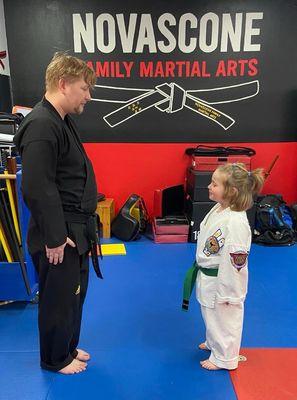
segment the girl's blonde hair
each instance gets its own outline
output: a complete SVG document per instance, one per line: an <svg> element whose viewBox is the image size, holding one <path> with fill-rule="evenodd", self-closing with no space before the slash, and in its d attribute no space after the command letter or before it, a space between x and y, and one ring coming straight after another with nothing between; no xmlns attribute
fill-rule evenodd
<svg viewBox="0 0 297 400"><path fill-rule="evenodd" d="M94 70L89 67L84 61L73 56L69 55L65 52L56 52L47 68L46 73L45 80L46 90L50 92L57 89L59 80L62 78L71 82L79 79L83 79L90 87L94 87L96 80L96 76Z"/></svg>
<svg viewBox="0 0 297 400"><path fill-rule="evenodd" d="M226 164L218 167L217 171L224 175L223 180L223 184L225 188L224 197L229 203L230 208L235 211L242 211L247 210L252 207L254 198L262 189L264 182L264 173L262 167L249 172L242 163L234 163L232 164Z"/></svg>

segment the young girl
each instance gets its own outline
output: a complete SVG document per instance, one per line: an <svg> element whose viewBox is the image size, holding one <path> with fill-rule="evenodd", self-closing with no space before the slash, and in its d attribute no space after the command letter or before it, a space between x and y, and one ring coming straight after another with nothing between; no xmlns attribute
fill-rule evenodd
<svg viewBox="0 0 297 400"><path fill-rule="evenodd" d="M244 303L247 291L248 273L247 265L251 242L251 232L245 211L253 206L253 196L259 193L263 185L264 180L262 168L250 172L245 169L244 164L236 164L228 164L218 167L213 174L211 183L208 187L209 191L209 198L217 203L206 216L200 226L196 256L196 260L199 267L196 284L196 296L201 306L201 310L206 328L206 341L198 346L201 350L210 350L210 357L200 363L202 367L209 370L227 369L231 370L237 368L243 323Z"/></svg>

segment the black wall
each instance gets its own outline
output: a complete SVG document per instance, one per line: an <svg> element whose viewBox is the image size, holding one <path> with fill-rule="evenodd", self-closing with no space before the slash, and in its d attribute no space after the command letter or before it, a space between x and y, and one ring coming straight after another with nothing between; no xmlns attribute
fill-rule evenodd
<svg viewBox="0 0 297 400"><path fill-rule="evenodd" d="M92 101L77 120L85 141L90 142L265 142L296 141L297 120L295 112L297 87L296 73L297 55L296 49L297 27L297 6L295 1L214 1L144 1L140 2L113 0L62 1L4 0L7 35L14 100L15 104L33 106L44 93L44 75L46 67L55 51L66 50L91 63L96 69L96 63L113 62L120 66L119 77L98 76L97 85L125 88L153 89L158 85L175 83L185 91L231 87L225 91L212 91L196 94L202 101L225 102L211 105L216 111L210 111L208 104L197 105L188 98L186 104L208 113L206 117L186 107L176 112L162 112L154 106L137 114L139 105L120 111L108 119L103 118L128 103L102 102ZM156 42L163 39L165 46L168 42L157 28L157 19L164 13L171 13L178 20L184 13L191 13L197 17L198 27L192 29L187 25L187 38L194 37L199 38L199 22L201 17L208 12L215 13L219 18L218 48L208 53L198 47L188 54L176 48L169 53L151 52L146 45L140 53L135 52L140 25L140 14L151 14ZM119 39L119 33L116 27L116 48L108 54L97 49L96 38L94 52L87 51L83 44L81 52L75 52L72 15L77 12L85 22L87 13L93 13L94 26L99 14L108 13L116 20L116 14L123 14L127 25L131 13L138 13L132 52L124 52ZM239 52L229 46L227 52L221 51L220 44L222 36L222 14L230 14L234 24L236 13L242 13L244 21L248 13L263 13L263 19L254 21L253 28L259 30L260 34L253 37L252 43L261 45L260 51L245 51L243 47L244 37L244 25ZM150 61L156 66L158 62L190 62L191 67L197 60L201 69L203 63L206 69L204 76L189 76L189 71L183 70L180 76L168 76L146 77L140 76L139 66ZM108 89L96 88L92 97L108 100L128 100L135 92L120 91L115 94ZM220 62L237 64L236 68L228 74L215 76ZM142 108L154 104L152 98L158 101L163 95L156 93L147 99L139 101ZM175 86L178 92L174 100L173 109L181 107L182 91ZM129 77L123 73L123 62L134 63ZM171 35L178 37L177 26L170 26ZM174 89L165 86L163 99ZM205 43L211 43L209 24ZM225 101L242 97L248 97L240 101ZM105 28L105 42L110 39ZM138 115L125 119L134 113Z"/></svg>

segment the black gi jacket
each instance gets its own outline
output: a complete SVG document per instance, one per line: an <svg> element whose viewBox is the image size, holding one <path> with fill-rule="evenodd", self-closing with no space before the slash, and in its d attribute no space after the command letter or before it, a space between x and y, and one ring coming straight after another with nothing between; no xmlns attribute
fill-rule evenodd
<svg viewBox="0 0 297 400"><path fill-rule="evenodd" d="M68 212L80 215L84 214L88 215L95 212L97 204L97 188L93 168L83 148L73 121L67 114L64 121L54 107L45 98L39 102L21 124L15 137L14 141L20 153L22 160L22 189L24 200L31 213L28 235L28 247L31 254L44 250L46 244L50 249L64 244L68 235L76 244L79 254L82 254L90 249L90 244L87 238L85 225L80 223L67 222L64 213Z"/></svg>

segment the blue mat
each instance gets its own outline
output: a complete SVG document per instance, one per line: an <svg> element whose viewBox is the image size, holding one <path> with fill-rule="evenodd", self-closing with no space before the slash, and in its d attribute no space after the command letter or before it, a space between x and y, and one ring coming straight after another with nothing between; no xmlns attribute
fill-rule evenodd
<svg viewBox="0 0 297 400"><path fill-rule="evenodd" d="M197 346L204 338L204 328L198 304L193 297L188 314L181 311L182 285L185 272L192 262L195 252L195 244L157 245L143 240L126 244L127 255L122 257L106 257L102 263L104 281L98 280L91 269L89 290L85 305L80 346L91 352L92 358L86 372L73 376L65 376L43 371L39 367L37 320L37 305L26 303L14 303L0 307L0 361L2 366L0 377L0 400L49 400L84 399L131 400L185 400L210 399L231 400L236 399L228 372L224 371L209 372L200 368L199 361L207 357L207 353L197 350ZM295 315L297 300L295 284L297 276L297 247L272 248L253 246L250 259L250 280L242 347L297 347L297 325Z"/></svg>

